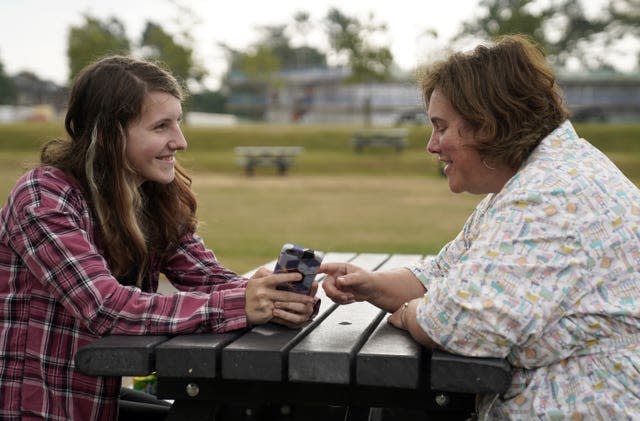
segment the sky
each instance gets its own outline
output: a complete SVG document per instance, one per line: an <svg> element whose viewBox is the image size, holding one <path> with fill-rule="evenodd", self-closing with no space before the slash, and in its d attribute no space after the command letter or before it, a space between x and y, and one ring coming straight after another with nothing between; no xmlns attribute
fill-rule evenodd
<svg viewBox="0 0 640 421"><path fill-rule="evenodd" d="M390 46L396 63L403 69L410 70L457 32L462 21L471 18L477 10L478 0L415 1L411 0L349 0L345 1L323 0L304 1L298 0L179 0L178 4L185 6L194 12L196 19L182 19L192 23L191 29L196 57L203 63L210 75L206 83L208 88L215 89L221 76L227 68L224 52L218 45L222 43L241 50L256 42L260 33L254 29L261 25L275 25L291 23L296 12L307 11L312 22L319 22L333 6L348 16L356 17L365 22L372 13L375 22L387 24L388 29L384 41ZM137 43L148 20L162 24L167 32L174 34L178 27L176 23L177 7L168 0L0 0L0 59L7 74L13 75L21 71L31 71L42 79L65 85L68 77L68 65L66 55L69 27L83 25L85 13L105 20L113 16L123 22L130 40ZM309 34L307 42L315 47L326 47L325 36ZM437 30L438 38L424 34L428 30Z"/></svg>

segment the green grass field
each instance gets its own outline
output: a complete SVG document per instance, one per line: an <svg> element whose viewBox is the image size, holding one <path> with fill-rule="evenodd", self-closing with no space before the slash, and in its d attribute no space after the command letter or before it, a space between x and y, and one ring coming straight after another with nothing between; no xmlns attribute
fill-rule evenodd
<svg viewBox="0 0 640 421"><path fill-rule="evenodd" d="M193 186L199 200L200 235L225 265L239 272L243 272L274 258L284 242L296 242L319 250L378 252L434 253L457 233L467 216L481 197L465 194L455 195L449 192L445 178L439 177L437 160L425 152L428 128L411 128L408 149L401 153L383 149L354 153L350 144L351 133L358 128L341 126L313 127L249 125L232 128L184 129L190 148L181 154L181 161L193 177ZM38 160L38 148L45 139L63 134L61 124L17 124L0 126L0 193L2 201L19 175ZM640 125L619 126L577 125L578 132L607 153L637 185L640 181ZM234 162L233 147L242 145L304 145L305 150L287 176L278 176L273 169L258 169L256 177L247 177Z"/></svg>

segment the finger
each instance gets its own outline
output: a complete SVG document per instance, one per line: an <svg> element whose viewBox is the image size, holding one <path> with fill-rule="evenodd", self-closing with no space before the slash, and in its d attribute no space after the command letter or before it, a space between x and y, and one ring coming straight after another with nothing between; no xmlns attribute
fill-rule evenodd
<svg viewBox="0 0 640 421"><path fill-rule="evenodd" d="M265 285L275 288L277 285L288 282L294 282L301 281L303 277L299 272L290 272L286 273L274 273L269 275L264 278Z"/></svg>
<svg viewBox="0 0 640 421"><path fill-rule="evenodd" d="M390 324L397 328L403 329L400 318L399 312L395 312L395 313L390 314L387 320Z"/></svg>
<svg viewBox="0 0 640 421"><path fill-rule="evenodd" d="M322 273L333 274L343 274L347 273L347 271L346 264L342 263L324 263L320 265L318 272Z"/></svg>
<svg viewBox="0 0 640 421"><path fill-rule="evenodd" d="M335 285L339 290L344 291L357 291L365 285L368 281L369 273L360 272L337 276L335 280Z"/></svg>
<svg viewBox="0 0 640 421"><path fill-rule="evenodd" d="M313 306L305 303L291 302L286 302L276 301L274 304L274 309L281 310L288 312L306 316L307 317L311 315L313 311Z"/></svg>
<svg viewBox="0 0 640 421"><path fill-rule="evenodd" d="M279 290L275 290L274 295L273 293L272 297L274 301L285 302L290 302L306 304L313 304L314 300L314 296L299 293L290 291Z"/></svg>
<svg viewBox="0 0 640 421"><path fill-rule="evenodd" d="M332 278L330 279L326 279L322 282L322 286L327 296L335 302L341 304L346 304L353 301L354 298L352 294L348 293L337 288L335 284L335 280Z"/></svg>
<svg viewBox="0 0 640 421"><path fill-rule="evenodd" d="M273 271L265 267L261 267L256 270L256 272L250 277L253 278L260 278L268 276L272 274L274 272Z"/></svg>
<svg viewBox="0 0 640 421"><path fill-rule="evenodd" d="M298 329L302 327L303 326L288 321L288 320L283 319L275 317L271 320L271 322L287 327L291 329Z"/></svg>
<svg viewBox="0 0 640 421"><path fill-rule="evenodd" d="M311 285L311 287L308 295L312 297L313 297L316 295L318 288L319 284L318 281L316 281L314 280Z"/></svg>
<svg viewBox="0 0 640 421"><path fill-rule="evenodd" d="M308 321L308 316L302 315L295 313L288 312L282 309L274 309L272 321L279 324L282 324L288 327L293 328L301 327L304 323Z"/></svg>

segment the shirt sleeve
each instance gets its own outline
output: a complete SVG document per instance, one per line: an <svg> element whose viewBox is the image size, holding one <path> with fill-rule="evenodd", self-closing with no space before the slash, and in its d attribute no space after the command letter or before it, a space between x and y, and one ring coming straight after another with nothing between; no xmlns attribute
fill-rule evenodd
<svg viewBox="0 0 640 421"><path fill-rule="evenodd" d="M443 247L436 257L431 256L426 258L414 265L407 267L425 287L428 291L431 284L436 281L441 281L446 278L452 266L456 264L468 247L468 234L470 230L474 225L479 215L483 213L491 199L490 196L480 202L464 224L462 231L451 241Z"/></svg>
<svg viewBox="0 0 640 421"><path fill-rule="evenodd" d="M46 291L73 316L95 335L118 334L171 334L201 331L212 332L221 332L246 326L246 316L244 308L244 286L241 280L232 281L227 288L220 288L210 293L194 292L183 292L168 296L146 293L135 287L121 285L111 274L95 243L85 204L79 193L59 179L43 177L29 182L16 192L13 202L12 220L8 224L11 228L11 246L40 285L33 288Z"/></svg>
<svg viewBox="0 0 640 421"><path fill-rule="evenodd" d="M162 271L168 279L179 291L197 291L209 293L222 290L238 288L245 289L247 279L224 267L220 264L212 250L206 248L202 239L196 233L189 233L184 236L178 249L162 263Z"/></svg>
<svg viewBox="0 0 640 421"><path fill-rule="evenodd" d="M576 276L577 255L582 249L579 238L567 235L567 228L572 223L565 215L562 205L548 195L526 192L499 201L483 215L478 217L468 228L468 245L442 279L431 284L418 308L417 319L427 335L446 349L463 355L505 357L513 347L542 336L546 324L561 317L562 306L557 306L571 285L571 279Z"/></svg>

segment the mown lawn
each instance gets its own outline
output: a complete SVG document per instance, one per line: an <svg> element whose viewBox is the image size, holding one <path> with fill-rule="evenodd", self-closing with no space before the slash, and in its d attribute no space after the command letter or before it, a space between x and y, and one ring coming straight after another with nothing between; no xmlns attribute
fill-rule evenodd
<svg viewBox="0 0 640 421"><path fill-rule="evenodd" d="M181 161L194 178L193 186L199 200L200 233L224 264L241 273L274 258L284 242L296 242L319 250L381 252L434 253L457 233L469 213L482 197L465 194L455 195L449 192L446 180L438 175L438 162L424 151L428 128L411 127L408 149L401 153L381 149L355 153L349 141L354 127L311 127L248 125L234 128L184 129L190 148L182 154ZM62 125L0 125L0 193L2 201L19 175L37 160L39 147L45 139L62 134ZM580 134L606 152L637 185L640 181L640 125L617 126L597 125L576 126ZM255 177L247 177L234 162L233 147L242 145L304 145L305 151L286 177L276 176L274 169L259 169Z"/></svg>

